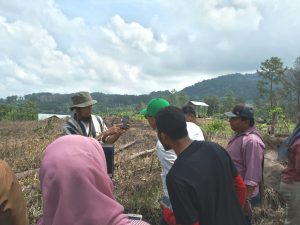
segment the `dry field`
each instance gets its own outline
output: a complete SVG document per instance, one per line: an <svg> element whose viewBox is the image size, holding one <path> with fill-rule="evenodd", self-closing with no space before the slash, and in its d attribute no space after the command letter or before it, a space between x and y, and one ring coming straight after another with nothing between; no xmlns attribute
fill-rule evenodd
<svg viewBox="0 0 300 225"><path fill-rule="evenodd" d="M151 130L145 121L135 120L133 124L132 128L119 139L115 146L116 151L115 162L115 171L113 180L115 187L115 194L119 202L124 205L126 212L142 214L145 220L153 224L158 224L160 210L157 202L162 193L160 178L160 167L154 149L156 141L156 137L155 132ZM42 206L38 175L38 170L43 151L48 144L61 135L62 120L53 120L50 121L0 122L0 158L8 162L15 172L22 186L25 197L27 202L30 224L34 225L42 213L41 204ZM275 156L273 150L275 145L272 139L268 139L268 148L265 166L266 164L265 174L267 187L266 192L266 196L263 208L256 208L254 215L254 220L256 225L279 225L283 224L284 211L283 207L284 203L277 193L278 178L282 167L274 160ZM224 146L228 137L216 135L213 140ZM113 118L109 118L106 120L109 125Z"/></svg>

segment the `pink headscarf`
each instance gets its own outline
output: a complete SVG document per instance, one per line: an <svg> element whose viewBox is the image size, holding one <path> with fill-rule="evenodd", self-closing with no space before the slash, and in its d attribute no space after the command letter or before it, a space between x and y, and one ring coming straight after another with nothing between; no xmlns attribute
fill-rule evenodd
<svg viewBox="0 0 300 225"><path fill-rule="evenodd" d="M67 135L57 139L46 148L40 170L40 179L42 191L43 203L43 215L37 225L121 225L130 224L127 215L123 214L124 208L114 199L112 191L113 185L107 174L105 155L101 146L96 140L78 135Z"/></svg>

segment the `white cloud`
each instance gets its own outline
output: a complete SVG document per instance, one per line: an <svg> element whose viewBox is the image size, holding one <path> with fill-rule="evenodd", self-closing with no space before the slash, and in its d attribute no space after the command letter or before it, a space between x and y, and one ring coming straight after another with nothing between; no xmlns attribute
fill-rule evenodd
<svg viewBox="0 0 300 225"><path fill-rule="evenodd" d="M111 38L113 44L116 44L125 46L127 45L133 48L135 48L144 52L157 53L165 52L167 48L166 37L163 35L157 38L154 37L154 34L151 29L145 28L138 23L137 22L127 23L118 15L115 15L112 19L111 25L107 28L103 29L105 34Z"/></svg>
<svg viewBox="0 0 300 225"><path fill-rule="evenodd" d="M59 3L63 0L49 0L21 1L14 0L8 1L0 1L0 78L9 85L0 85L0 97L16 94L23 94L42 91L50 91L66 93L82 90L99 91L107 93L147 93L154 90L181 89L200 80L222 74L235 72L254 71L259 67L260 62L271 56L280 56L287 65L291 65L300 52L300 31L298 27L300 20L300 1L284 0L189 0L185 1L175 0L154 0L153 2L143 1L138 6L136 0L127 0L119 5L106 0L105 5L110 10L103 10L103 5L89 1L75 1L79 5L75 11L66 13ZM88 7L95 7L94 14L84 17L81 11L85 8L86 4L96 4ZM131 10L131 6L142 11ZM89 21L93 16L93 22Z"/></svg>

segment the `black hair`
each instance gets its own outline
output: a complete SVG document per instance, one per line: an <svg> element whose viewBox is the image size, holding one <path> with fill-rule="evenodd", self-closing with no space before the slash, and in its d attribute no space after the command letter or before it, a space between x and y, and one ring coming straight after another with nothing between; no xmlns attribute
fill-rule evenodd
<svg viewBox="0 0 300 225"><path fill-rule="evenodd" d="M196 118L196 113L193 107L189 105L186 105L182 107L182 110L184 114L191 114L195 116Z"/></svg>
<svg viewBox="0 0 300 225"><path fill-rule="evenodd" d="M156 116L156 122L157 130L164 133L169 136L172 140L177 140L186 137L188 134L186 126L186 120L183 112L181 109L174 106L169 106L160 110Z"/></svg>

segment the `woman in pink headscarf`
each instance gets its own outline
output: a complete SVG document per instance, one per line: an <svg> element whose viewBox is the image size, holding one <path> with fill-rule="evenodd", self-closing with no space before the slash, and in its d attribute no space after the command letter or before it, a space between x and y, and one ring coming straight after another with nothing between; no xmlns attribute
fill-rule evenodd
<svg viewBox="0 0 300 225"><path fill-rule="evenodd" d="M113 185L107 173L105 156L101 145L94 139L77 135L68 135L59 138L47 147L45 151L40 170L40 178L43 201L43 217L39 220L38 225L124 225L138 224L143 225L149 224L142 221L130 221L124 211L123 206L116 201L112 193Z"/></svg>

